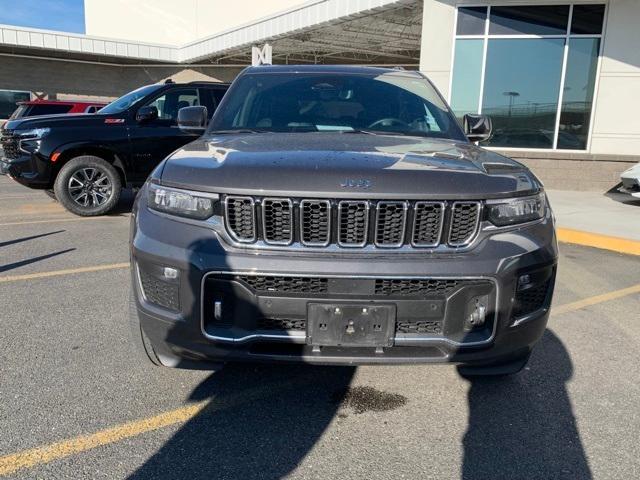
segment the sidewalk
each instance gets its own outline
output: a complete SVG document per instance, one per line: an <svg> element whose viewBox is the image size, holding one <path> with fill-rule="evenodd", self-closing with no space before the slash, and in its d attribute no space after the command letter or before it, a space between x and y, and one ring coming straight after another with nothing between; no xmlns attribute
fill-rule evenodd
<svg viewBox="0 0 640 480"><path fill-rule="evenodd" d="M597 192L588 192L553 190L546 190L557 220L558 234L560 240L572 243L577 243L629 253L640 254L640 199L622 194L604 194Z"/></svg>

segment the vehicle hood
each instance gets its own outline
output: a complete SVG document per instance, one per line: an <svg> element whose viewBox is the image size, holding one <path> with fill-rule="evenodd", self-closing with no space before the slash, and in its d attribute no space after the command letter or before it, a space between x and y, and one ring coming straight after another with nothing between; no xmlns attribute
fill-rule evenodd
<svg viewBox="0 0 640 480"><path fill-rule="evenodd" d="M161 183L165 185L211 192L261 195L360 198L436 198L440 199L493 198L537 192L541 186L535 176L520 163L468 143L420 137L319 132L315 133L263 133L223 135L203 137L175 152L169 157L161 168Z"/></svg>
<svg viewBox="0 0 640 480"><path fill-rule="evenodd" d="M621 174L621 178L627 178L640 179L640 163L639 163L626 170Z"/></svg>
<svg viewBox="0 0 640 480"><path fill-rule="evenodd" d="M68 126L72 127L103 124L105 120L106 116L97 114L78 114L69 113L65 114L47 115L30 117L26 117L8 121L4 127L7 130L23 130L36 128L57 127L64 127Z"/></svg>

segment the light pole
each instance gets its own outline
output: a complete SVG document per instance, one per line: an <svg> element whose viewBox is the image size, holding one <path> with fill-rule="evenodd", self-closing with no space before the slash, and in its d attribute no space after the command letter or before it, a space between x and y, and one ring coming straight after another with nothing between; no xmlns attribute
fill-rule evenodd
<svg viewBox="0 0 640 480"><path fill-rule="evenodd" d="M512 115L512 109L514 101L515 98L520 96L520 93L515 91L507 91L502 94L509 97L509 102L508 117L510 118Z"/></svg>

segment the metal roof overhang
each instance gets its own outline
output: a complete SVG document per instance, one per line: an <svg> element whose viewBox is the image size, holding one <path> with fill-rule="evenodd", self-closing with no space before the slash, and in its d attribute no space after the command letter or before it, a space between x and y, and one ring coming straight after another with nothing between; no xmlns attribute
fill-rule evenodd
<svg viewBox="0 0 640 480"><path fill-rule="evenodd" d="M273 47L273 63L355 63L412 65L418 63L422 20L422 0L313 0L299 6L182 46L159 45L3 25L0 25L0 54L34 57L41 57L119 65L212 65L249 64L251 60L251 46L269 42Z"/></svg>

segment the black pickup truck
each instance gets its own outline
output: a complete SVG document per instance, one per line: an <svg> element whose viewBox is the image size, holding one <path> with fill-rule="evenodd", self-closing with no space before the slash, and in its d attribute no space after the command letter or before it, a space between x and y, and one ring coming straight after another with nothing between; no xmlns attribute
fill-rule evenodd
<svg viewBox="0 0 640 480"><path fill-rule="evenodd" d="M65 208L79 216L92 216L105 214L117 204L123 187L140 187L156 165L170 153L197 138L201 134L177 129L177 112L184 107L200 106L207 108L207 115L211 116L228 88L228 84L201 82L183 84L167 83L144 86L125 95L100 110L97 114L53 115L14 120L6 123L0 132L0 171L29 188L42 189L55 196Z"/></svg>

